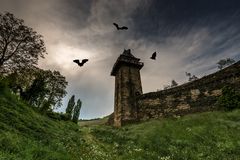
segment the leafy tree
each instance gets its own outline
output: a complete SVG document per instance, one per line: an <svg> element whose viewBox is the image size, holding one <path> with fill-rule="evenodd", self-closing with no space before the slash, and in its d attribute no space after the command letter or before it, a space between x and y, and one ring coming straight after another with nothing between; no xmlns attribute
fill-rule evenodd
<svg viewBox="0 0 240 160"><path fill-rule="evenodd" d="M39 106L42 102L42 99L43 101L45 95L49 92L47 88L46 89L46 85L44 71L39 69L38 72L35 73L35 78L32 83L30 87L26 89L25 94L25 100L30 101L28 102L32 105L35 105L39 107Z"/></svg>
<svg viewBox="0 0 240 160"><path fill-rule="evenodd" d="M69 120L72 118L74 106L75 106L75 96L74 95L69 99L68 104L66 110L66 114Z"/></svg>
<svg viewBox="0 0 240 160"><path fill-rule="evenodd" d="M51 109L51 105L49 101L45 100L43 100L42 105L40 109L41 112L45 112L50 110Z"/></svg>
<svg viewBox="0 0 240 160"><path fill-rule="evenodd" d="M28 88L32 85L33 81L35 78L35 73L36 73L38 69L35 67L31 68L27 68L19 70L19 73L18 71L14 71L14 72L6 76L5 78L7 82L9 87L14 93L19 93L20 91L20 95L24 100L23 96L24 97L23 95L27 88Z"/></svg>
<svg viewBox="0 0 240 160"><path fill-rule="evenodd" d="M228 66L234 63L235 61L236 60L229 58L225 58L227 59L222 59L217 62L218 67L219 69L223 69L223 68Z"/></svg>
<svg viewBox="0 0 240 160"><path fill-rule="evenodd" d="M194 75L188 79L190 80L188 81L193 81L198 79L198 77Z"/></svg>
<svg viewBox="0 0 240 160"><path fill-rule="evenodd" d="M62 102L61 102L63 97L67 94L66 90L65 90L68 83L65 77L61 75L59 71L53 71L53 72L49 70L47 71L46 72L45 78L46 80L46 88L47 88L49 92L46 96L47 101L52 105L50 106L55 106L54 108L61 106Z"/></svg>
<svg viewBox="0 0 240 160"><path fill-rule="evenodd" d="M185 73L187 77L191 77L191 73L185 72Z"/></svg>
<svg viewBox="0 0 240 160"><path fill-rule="evenodd" d="M78 99L77 104L74 108L73 116L72 121L76 123L78 122L79 114L80 116L80 111L82 103L80 99Z"/></svg>
<svg viewBox="0 0 240 160"><path fill-rule="evenodd" d="M192 78L191 73L185 72L185 74L188 78L188 81L191 81L191 76Z"/></svg>
<svg viewBox="0 0 240 160"><path fill-rule="evenodd" d="M163 90L165 90L169 89L173 87L175 87L179 84L174 80L172 80L171 85L163 85Z"/></svg>
<svg viewBox="0 0 240 160"><path fill-rule="evenodd" d="M35 64L37 64L39 57L45 58L44 57L45 52L46 54L46 49L41 35L37 34L37 32L32 30L34 29L24 25L24 21L22 19L18 19L12 14L8 12L4 13L6 14L0 14L0 72L2 73L6 73L11 71L15 71L18 69L22 68L26 68L26 66L31 66Z"/></svg>
<svg viewBox="0 0 240 160"><path fill-rule="evenodd" d="M32 67L34 68L30 68L19 70L22 72L14 72L10 74L6 77L8 80L8 85L12 90L13 92L17 93L19 92L21 98L27 101L31 104L41 108L44 104L43 102L47 101L46 104L49 104L44 106L44 108L48 110L49 109L53 106L52 110L57 104L56 108L57 107L60 106L62 98L66 95L66 90L67 83L65 77L60 74L61 73L57 71L43 70L36 67ZM47 108L47 106L50 107L50 108Z"/></svg>
<svg viewBox="0 0 240 160"><path fill-rule="evenodd" d="M185 74L188 78L189 83L190 82L198 79L198 77L194 75L190 74L192 73L185 72Z"/></svg>
<svg viewBox="0 0 240 160"><path fill-rule="evenodd" d="M24 20L16 18L13 14L7 12L4 14L0 14L0 73L12 73L8 78L10 87L15 93L20 92L20 96L31 103L45 108L57 105L60 106L62 97L66 95L66 91L65 91L67 83L64 76L63 76L57 71L45 71L33 66L37 64L39 57L44 58L44 54L46 54L46 49L41 35L40 35L30 27L24 25Z"/></svg>
<svg viewBox="0 0 240 160"><path fill-rule="evenodd" d="M31 86L33 92L35 91L39 92L37 94L37 100L35 104L39 107L43 107L44 103L43 103L45 100L47 105L44 106L45 111L46 110L53 109L58 107L61 106L62 102L61 104L62 99L66 94L66 87L68 83L67 82L64 76L61 75L59 71L41 70L37 73L36 72L37 75ZM29 91L31 91L30 88ZM48 106L49 108L46 107Z"/></svg>
<svg viewBox="0 0 240 160"><path fill-rule="evenodd" d="M171 87L175 87L179 85L178 84L175 80L172 80L171 85Z"/></svg>

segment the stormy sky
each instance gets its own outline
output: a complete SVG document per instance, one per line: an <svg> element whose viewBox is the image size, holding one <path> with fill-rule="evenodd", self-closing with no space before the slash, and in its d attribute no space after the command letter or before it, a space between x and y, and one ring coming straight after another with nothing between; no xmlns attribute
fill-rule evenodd
<svg viewBox="0 0 240 160"><path fill-rule="evenodd" d="M66 78L69 83L67 90L68 94L63 101L63 105L58 111L64 111L68 100L73 94L82 100L83 104L81 111L80 118L87 119L102 117L107 115L113 112L114 90L114 77L110 76L111 69L118 56L122 53L124 49L132 49L132 54L144 61L144 66L141 72L142 84L144 93L157 90L162 89L164 85L170 84L173 79L180 84L187 82L186 71L201 77L210 73L217 71L216 62L221 59L230 57L236 60L240 59L240 0L50 0L0 0L0 13L7 11L12 13L18 18L24 19L26 25L31 27L40 34L43 35L48 54L45 59L41 59L39 63L39 67L44 69L59 70ZM89 57L89 61L84 67L80 68L71 61L74 59L81 59ZM128 26L129 30L125 31L117 31L112 24L114 22ZM155 50L158 53L156 62L148 59Z"/></svg>

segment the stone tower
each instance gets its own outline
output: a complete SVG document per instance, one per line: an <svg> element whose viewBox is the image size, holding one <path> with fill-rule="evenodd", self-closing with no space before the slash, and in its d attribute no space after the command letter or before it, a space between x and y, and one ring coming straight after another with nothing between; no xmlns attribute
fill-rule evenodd
<svg viewBox="0 0 240 160"><path fill-rule="evenodd" d="M130 49L126 50L124 50L124 51L118 58L113 67L111 72L111 76L115 76L115 89L114 110L114 126L118 126L117 127L121 126L127 122L133 121L136 120L137 116L137 108L135 104L135 100L136 96L142 94L142 87L141 83L140 70L143 66L144 64L137 58L132 55Z"/></svg>

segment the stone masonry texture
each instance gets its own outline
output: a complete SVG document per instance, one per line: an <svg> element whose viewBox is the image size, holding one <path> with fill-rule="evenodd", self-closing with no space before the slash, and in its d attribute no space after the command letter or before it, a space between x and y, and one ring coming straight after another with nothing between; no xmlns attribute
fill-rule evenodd
<svg viewBox="0 0 240 160"><path fill-rule="evenodd" d="M115 76L115 88L114 111L111 117L111 122L108 123L113 125L119 127L127 123L144 120L172 116L179 116L191 113L209 111L216 110L215 104L218 98L222 93L222 88L227 85L240 90L240 61L228 67L217 72L188 83L165 90L164 90L142 94L142 89L140 73L140 69L143 67L143 63L138 61L141 60L133 56L129 50L124 50L117 60L110 75Z"/></svg>

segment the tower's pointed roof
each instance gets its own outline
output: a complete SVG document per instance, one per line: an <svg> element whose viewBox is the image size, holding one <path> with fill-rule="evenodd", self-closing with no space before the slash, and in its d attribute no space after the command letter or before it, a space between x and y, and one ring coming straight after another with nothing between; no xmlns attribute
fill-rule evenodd
<svg viewBox="0 0 240 160"><path fill-rule="evenodd" d="M136 56L133 56L130 49L124 49L123 53L119 56L112 69L111 74L113 76L115 76L118 69L119 69L120 65L125 64L125 65L129 65L139 68L140 70L143 66L144 65L143 62L139 62L140 60L141 59L134 57Z"/></svg>

